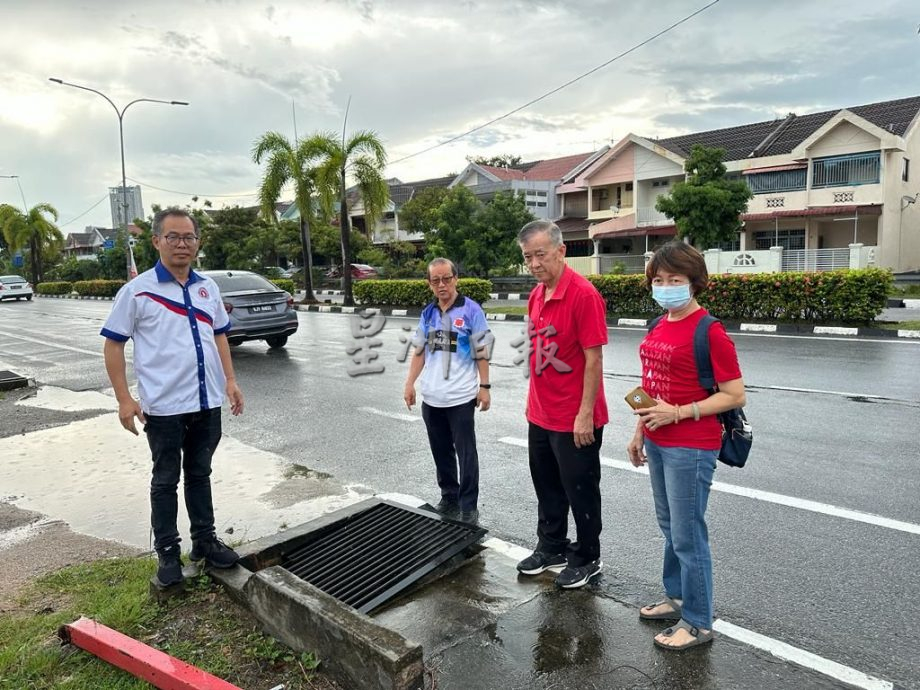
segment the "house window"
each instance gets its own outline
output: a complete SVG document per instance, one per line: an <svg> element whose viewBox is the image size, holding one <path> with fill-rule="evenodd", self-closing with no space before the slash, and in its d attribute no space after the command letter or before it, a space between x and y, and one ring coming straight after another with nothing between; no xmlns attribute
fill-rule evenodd
<svg viewBox="0 0 920 690"><path fill-rule="evenodd" d="M654 187L669 187L670 181L666 179L664 180L656 180L652 181L651 185L654 189Z"/></svg>
<svg viewBox="0 0 920 690"><path fill-rule="evenodd" d="M719 243L717 248L725 252L736 252L740 251L740 233L736 238L736 239L730 242L725 242Z"/></svg>
<svg viewBox="0 0 920 690"><path fill-rule="evenodd" d="M756 173L746 176L748 185L754 194L804 190L806 186L807 169L802 169Z"/></svg>
<svg viewBox="0 0 920 690"><path fill-rule="evenodd" d="M909 175L910 161L906 156L903 160L902 181L907 182L909 181Z"/></svg>
<svg viewBox="0 0 920 690"><path fill-rule="evenodd" d="M805 248L805 229L781 229L779 230L767 230L754 232L754 249L759 250L766 250L774 246L779 246L786 250L797 250Z"/></svg>
<svg viewBox="0 0 920 690"><path fill-rule="evenodd" d="M880 151L813 159L813 171L812 188L820 188L868 184L878 184L880 179Z"/></svg>

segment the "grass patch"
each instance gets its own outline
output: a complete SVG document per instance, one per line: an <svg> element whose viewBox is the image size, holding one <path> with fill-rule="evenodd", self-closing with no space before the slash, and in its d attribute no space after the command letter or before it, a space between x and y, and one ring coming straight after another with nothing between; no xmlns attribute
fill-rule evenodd
<svg viewBox="0 0 920 690"><path fill-rule="evenodd" d="M483 307L485 313L498 314L527 315L528 311L526 306L501 306L499 307Z"/></svg>
<svg viewBox="0 0 920 690"><path fill-rule="evenodd" d="M60 626L84 615L244 688L270 688L282 684L288 690L325 690L338 687L316 671L320 663L312 654L295 652L260 631L251 616L205 575L186 582L188 595L160 606L148 597L149 580L155 571L154 559L121 558L70 567L37 580L22 594L18 610L0 620L0 688L5 689L142 690L151 686L77 648L61 645L55 634Z"/></svg>
<svg viewBox="0 0 920 690"><path fill-rule="evenodd" d="M872 325L873 327L885 330L915 330L920 331L920 321L905 321L901 322L878 322Z"/></svg>

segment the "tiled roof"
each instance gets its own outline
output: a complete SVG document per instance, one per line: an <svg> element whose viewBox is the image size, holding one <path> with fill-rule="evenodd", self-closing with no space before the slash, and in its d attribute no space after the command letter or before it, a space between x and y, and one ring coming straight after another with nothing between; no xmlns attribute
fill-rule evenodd
<svg viewBox="0 0 920 690"><path fill-rule="evenodd" d="M592 223L586 218L573 218L565 217L554 221L557 226L563 234L581 231L586 231Z"/></svg>
<svg viewBox="0 0 920 690"><path fill-rule="evenodd" d="M594 154L594 152L585 153L538 161L534 163L529 167L524 170L524 179L542 181L559 181L567 174Z"/></svg>
<svg viewBox="0 0 920 690"><path fill-rule="evenodd" d="M494 175L503 181L512 180L520 180L525 179L525 175L523 171L513 168L503 168L485 165L479 165L482 169Z"/></svg>
<svg viewBox="0 0 920 690"><path fill-rule="evenodd" d="M92 242L95 237L95 233L78 233L70 232L66 239L66 246L71 247L75 247L92 246Z"/></svg>
<svg viewBox="0 0 920 690"><path fill-rule="evenodd" d="M694 143L710 147L726 149L726 160L740 160L748 158L771 134L776 135L774 140L758 152L759 156L787 154L837 114L841 109L832 110L728 128L694 133L658 140L654 142L683 157L687 157ZM920 96L846 108L851 112L896 135L903 136L920 109Z"/></svg>

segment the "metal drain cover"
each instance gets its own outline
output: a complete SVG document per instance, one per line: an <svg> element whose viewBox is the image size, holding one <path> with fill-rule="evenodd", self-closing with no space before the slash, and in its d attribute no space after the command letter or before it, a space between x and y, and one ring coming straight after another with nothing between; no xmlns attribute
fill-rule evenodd
<svg viewBox="0 0 920 690"><path fill-rule="evenodd" d="M445 519L431 512L381 500L376 504L333 523L311 534L311 538L283 556L280 566L312 585L363 613L369 613L465 549L481 540L488 531L477 526Z"/></svg>

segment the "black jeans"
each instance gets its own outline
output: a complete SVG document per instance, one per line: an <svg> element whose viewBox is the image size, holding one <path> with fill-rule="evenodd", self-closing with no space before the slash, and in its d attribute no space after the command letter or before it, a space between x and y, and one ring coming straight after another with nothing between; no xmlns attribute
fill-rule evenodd
<svg viewBox="0 0 920 690"><path fill-rule="evenodd" d="M443 500L459 504L461 511L468 512L477 509L479 485L479 466L474 417L476 402L475 398L468 403L444 408L430 406L423 402L422 411L436 468L437 480Z"/></svg>
<svg viewBox="0 0 920 690"><path fill-rule="evenodd" d="M573 433L551 431L529 422L528 441L530 471L538 502L538 550L550 554L566 554L569 566L578 567L599 559L601 530L600 461L599 453L602 441L603 427L594 429L595 442L589 446L576 449ZM576 524L577 542L571 543L567 537L569 508Z"/></svg>
<svg viewBox="0 0 920 690"><path fill-rule="evenodd" d="M153 463L150 493L152 527L154 534L154 548L158 551L180 542L177 524L178 499L177 492L181 469L184 480L184 495L191 528L191 539L197 541L214 535L214 516L210 480L212 456L221 438L221 408L214 408L194 413L165 416L146 415L145 431L152 454Z"/></svg>

